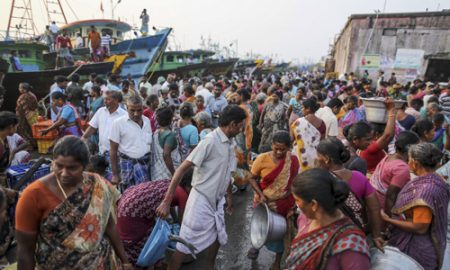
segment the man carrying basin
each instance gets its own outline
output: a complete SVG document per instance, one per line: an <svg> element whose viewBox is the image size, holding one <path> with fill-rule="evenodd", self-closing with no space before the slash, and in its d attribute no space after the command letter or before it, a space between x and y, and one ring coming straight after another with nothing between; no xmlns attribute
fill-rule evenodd
<svg viewBox="0 0 450 270"><path fill-rule="evenodd" d="M157 209L157 213L161 218L166 218L177 186L185 173L194 165L194 172L192 182L192 187L185 210L179 236L195 247L198 253L208 248L208 269L214 269L215 260L220 246L226 244L227 238L224 216L225 195L227 194L227 213L231 214L232 207L231 196L231 174L236 168L233 138L242 131L246 117L245 111L237 105L230 105L223 110L219 118L219 127L205 137L178 168L174 174L163 201ZM189 249L181 244L177 244L177 250L170 261L167 270L179 269L183 261L185 255L190 253Z"/></svg>

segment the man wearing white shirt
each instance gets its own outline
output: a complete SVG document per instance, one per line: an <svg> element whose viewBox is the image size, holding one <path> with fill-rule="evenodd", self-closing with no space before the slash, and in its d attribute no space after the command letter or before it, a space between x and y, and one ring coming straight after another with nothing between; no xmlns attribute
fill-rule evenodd
<svg viewBox="0 0 450 270"><path fill-rule="evenodd" d="M122 99L120 92L116 91L106 91L103 95L105 107L99 108L90 121L89 126L82 138L87 140L94 134L98 131L99 137L99 153L106 158L109 163L110 149L110 143L109 138L113 122L117 119L123 116L127 115L127 111L119 107L120 100ZM107 169L107 177L110 181L111 175L111 171Z"/></svg>
<svg viewBox="0 0 450 270"><path fill-rule="evenodd" d="M332 98L327 104L327 106L325 106L316 111L315 115L319 118L323 120L326 126L326 138L333 137L337 137L338 135L338 121L336 116L340 111L344 104L343 103L339 98Z"/></svg>
<svg viewBox="0 0 450 270"><path fill-rule="evenodd" d="M152 131L149 118L143 116L143 103L141 98L137 95L128 97L127 106L128 114L121 117L115 120L112 125L109 137L110 143L110 155L112 171L113 176L111 182L114 184L121 184L122 191L130 186L150 180L150 155L152 140Z"/></svg>

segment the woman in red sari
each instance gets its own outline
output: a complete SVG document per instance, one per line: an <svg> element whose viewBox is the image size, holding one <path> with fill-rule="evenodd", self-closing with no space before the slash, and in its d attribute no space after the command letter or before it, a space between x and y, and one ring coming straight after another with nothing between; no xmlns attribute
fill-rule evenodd
<svg viewBox="0 0 450 270"><path fill-rule="evenodd" d="M254 162L251 169L252 177L249 181L255 192L254 203L268 203L270 209L285 217L294 205L294 199L291 194L291 186L293 179L297 176L299 168L299 163L297 157L290 154L291 144L290 134L286 131L278 131L273 135L272 144L272 151L264 153L258 156ZM284 250L284 243L282 239L279 241L266 243L266 246L269 250L276 253L275 261L271 269L280 269L281 258ZM256 259L258 254L258 250L252 248L247 255L250 259ZM257 179L260 179L258 184Z"/></svg>
<svg viewBox="0 0 450 270"><path fill-rule="evenodd" d="M369 249L365 235L354 223L339 210L339 206L345 202L350 192L349 186L343 181L336 178L327 170L315 168L299 174L295 179L292 185L292 192L296 204L302 212L298 221L298 233L291 246L291 251L287 261L287 269L300 269L304 270L321 269L356 269L370 269Z"/></svg>

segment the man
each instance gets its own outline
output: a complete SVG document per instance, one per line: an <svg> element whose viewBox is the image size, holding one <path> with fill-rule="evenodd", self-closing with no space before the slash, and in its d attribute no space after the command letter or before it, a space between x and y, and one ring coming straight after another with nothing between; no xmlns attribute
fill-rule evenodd
<svg viewBox="0 0 450 270"><path fill-rule="evenodd" d="M111 36L105 31L102 32L101 41L101 45L103 53L103 56L106 57L110 55L110 50Z"/></svg>
<svg viewBox="0 0 450 270"><path fill-rule="evenodd" d="M53 50L56 50L56 41L59 30L59 27L57 26L55 21L52 21L51 25L49 27L50 32L51 30L52 38L52 44Z"/></svg>
<svg viewBox="0 0 450 270"><path fill-rule="evenodd" d="M81 138L87 140L94 134L98 131L99 137L99 153L107 159L110 164L110 143L109 139L113 122L117 119L123 116L127 115L127 112L119 106L122 99L121 93L117 91L106 91L103 95L105 107L99 108L90 121L89 127ZM111 181L111 172L110 167L107 171L107 178Z"/></svg>
<svg viewBox="0 0 450 270"><path fill-rule="evenodd" d="M119 87L120 83L120 76L113 74L109 78L107 86L108 90L118 91L122 91L123 90Z"/></svg>
<svg viewBox="0 0 450 270"><path fill-rule="evenodd" d="M213 126L216 127L218 126L218 121L220 113L221 113L228 104L227 100L225 98L222 94L222 86L220 83L216 83L214 91L214 98L211 104L210 108L212 115Z"/></svg>
<svg viewBox="0 0 450 270"><path fill-rule="evenodd" d="M53 93L58 92L64 93L68 83L68 79L64 76L56 76L55 81L55 86L52 88L51 89L50 93L51 113L51 119L54 123L57 119L57 116L59 112L61 109L61 107L55 106L57 105L53 102L52 97Z"/></svg>
<svg viewBox="0 0 450 270"><path fill-rule="evenodd" d="M152 84L148 81L148 75L144 75L141 79L138 85L138 87L139 91L142 87L145 87L147 92L146 93L147 96L153 94L157 94L158 96L158 91L159 89L153 89L153 88ZM156 92L154 91L156 90Z"/></svg>
<svg viewBox="0 0 450 270"><path fill-rule="evenodd" d="M122 191L133 185L150 180L150 174L149 170L150 164L150 155L152 140L152 132L149 119L143 116L143 101L137 96L132 96L128 99L127 106L128 114L116 119L112 124L111 131L109 136L110 144L110 156L112 171L112 184L120 184Z"/></svg>
<svg viewBox="0 0 450 270"><path fill-rule="evenodd" d="M90 50L92 61L96 62L100 62L101 50L101 38L100 34L96 31L96 29L94 25L91 25L91 29L89 33L88 34L88 39L90 46Z"/></svg>
<svg viewBox="0 0 450 270"><path fill-rule="evenodd" d="M19 58L17 55L17 51L15 50L13 50L9 53L11 53L10 62L12 68L15 72L19 71L23 71L23 68Z"/></svg>
<svg viewBox="0 0 450 270"><path fill-rule="evenodd" d="M440 103L442 109L442 113L447 117L450 117L450 82L442 92L444 92L443 93L439 99L439 103Z"/></svg>
<svg viewBox="0 0 450 270"><path fill-rule="evenodd" d="M58 65L61 58L63 59L63 67L71 65L73 63L73 59L71 53L69 52L73 49L70 38L67 35L66 29L65 31L64 29L62 35L58 36L56 40L57 59L56 60L56 68L58 68Z"/></svg>
<svg viewBox="0 0 450 270"><path fill-rule="evenodd" d="M232 205L231 196L231 174L236 168L236 160L235 156L233 138L242 131L246 117L245 111L237 105L230 105L224 109L219 119L219 127L205 137L191 153L175 172L173 176L168 190L163 201L157 209L157 215L166 219L177 187L185 173L194 167L191 192L186 205L180 232L180 237L193 245L198 253L208 248L208 264L207 269L214 269L215 259L220 246L226 244L227 238L225 227L224 212L225 197L227 193L227 213L231 214ZM177 249L170 261L167 270L179 269L185 256L189 251L185 246L177 244Z"/></svg>
<svg viewBox="0 0 450 270"><path fill-rule="evenodd" d="M54 50L53 44L54 44L52 31L50 30L50 26L48 25L46 25L46 30L44 32L44 36L46 43L47 47L48 45L49 52L53 52Z"/></svg>
<svg viewBox="0 0 450 270"><path fill-rule="evenodd" d="M317 110L315 114L317 117L323 120L326 126L326 138L335 137L339 136L338 135L338 121L336 116L340 111L344 104L339 98L332 98L327 104L327 106L325 106Z"/></svg>
<svg viewBox="0 0 450 270"><path fill-rule="evenodd" d="M143 9L143 10L140 16L141 22L141 27L140 31L143 36L146 36L148 34L148 30L149 16L147 13L146 9Z"/></svg>
<svg viewBox="0 0 450 270"><path fill-rule="evenodd" d="M77 36L75 43L75 48L83 48L84 46L84 42L82 37L80 33L78 33Z"/></svg>
<svg viewBox="0 0 450 270"><path fill-rule="evenodd" d="M85 93L90 93L93 85L94 85L95 81L97 77L97 74L95 73L91 73L89 76L89 81L84 84L82 88Z"/></svg>
<svg viewBox="0 0 450 270"><path fill-rule="evenodd" d="M178 112L180 106L182 102L180 98L179 97L179 88L177 84L175 83L173 83L169 85L169 90L168 97L165 101L165 102L168 106L172 107L174 112Z"/></svg>

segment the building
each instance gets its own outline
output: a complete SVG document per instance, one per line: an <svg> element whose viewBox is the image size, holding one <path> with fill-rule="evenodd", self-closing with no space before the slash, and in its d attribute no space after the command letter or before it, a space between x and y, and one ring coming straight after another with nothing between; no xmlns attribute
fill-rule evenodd
<svg viewBox="0 0 450 270"><path fill-rule="evenodd" d="M394 13L380 13L351 15L341 32L336 39L330 53L332 70L340 74L352 72L359 74L368 69L371 79L375 79L379 70L383 70L387 80L392 72L396 73L397 79L401 82L409 81L418 77L434 81L447 81L450 76L450 10L445 10L438 12Z"/></svg>

